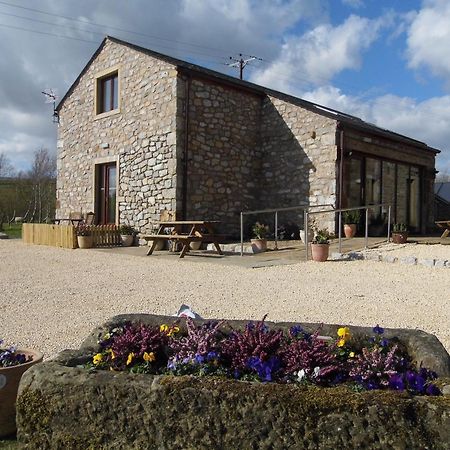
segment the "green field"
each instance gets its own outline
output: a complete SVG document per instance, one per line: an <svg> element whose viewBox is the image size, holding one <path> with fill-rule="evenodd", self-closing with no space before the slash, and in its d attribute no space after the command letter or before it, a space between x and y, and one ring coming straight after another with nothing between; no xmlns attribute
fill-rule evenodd
<svg viewBox="0 0 450 450"><path fill-rule="evenodd" d="M11 238L21 238L22 230L22 224L13 224L9 225L8 223L4 223L3 226L3 231L1 231L5 233Z"/></svg>

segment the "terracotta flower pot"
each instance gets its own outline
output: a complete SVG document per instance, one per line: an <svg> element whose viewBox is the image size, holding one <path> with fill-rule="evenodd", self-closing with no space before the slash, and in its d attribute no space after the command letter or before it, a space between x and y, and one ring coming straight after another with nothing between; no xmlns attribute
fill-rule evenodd
<svg viewBox="0 0 450 450"><path fill-rule="evenodd" d="M398 244L403 244L407 242L408 236L408 232L392 232L392 239L393 243Z"/></svg>
<svg viewBox="0 0 450 450"><path fill-rule="evenodd" d="M320 262L324 262L328 259L329 253L329 244L311 244L311 248L312 258L315 261Z"/></svg>
<svg viewBox="0 0 450 450"><path fill-rule="evenodd" d="M344 224L344 233L346 238L352 238L355 236L356 232L357 225L355 224Z"/></svg>
<svg viewBox="0 0 450 450"><path fill-rule="evenodd" d="M254 254L255 253L265 252L267 249L267 239L251 239L251 243Z"/></svg>
<svg viewBox="0 0 450 450"><path fill-rule="evenodd" d="M134 236L132 235L121 235L122 245L126 247L128 247L132 245L134 240Z"/></svg>
<svg viewBox="0 0 450 450"><path fill-rule="evenodd" d="M22 374L33 365L42 361L43 357L42 353L37 351L25 349L18 349L16 353L22 353L28 356L32 356L33 360L29 362L9 367L0 367L0 438L13 434L16 430L16 401L19 384Z"/></svg>
<svg viewBox="0 0 450 450"><path fill-rule="evenodd" d="M77 236L77 239L78 247L82 249L92 248L93 246L93 237L92 235L90 236Z"/></svg>

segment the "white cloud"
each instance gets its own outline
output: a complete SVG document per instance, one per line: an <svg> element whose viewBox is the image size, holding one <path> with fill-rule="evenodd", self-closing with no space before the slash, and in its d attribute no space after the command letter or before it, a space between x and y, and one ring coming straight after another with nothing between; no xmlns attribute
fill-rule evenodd
<svg viewBox="0 0 450 450"><path fill-rule="evenodd" d="M392 95L385 95L369 100L353 96L346 95L337 88L332 86L327 86L302 94L303 98L356 116L381 127L407 136L425 143L442 151L437 160L437 166L440 171L450 174L450 126L450 95L436 97L420 102L412 98Z"/></svg>
<svg viewBox="0 0 450 450"><path fill-rule="evenodd" d="M287 80L291 79L293 85L311 84L318 85L325 84L331 80L333 76L345 69L358 69L361 64L362 55L378 37L379 31L384 22L380 19L374 20L351 15L342 24L335 27L329 24L320 25L300 37L291 36L286 39L279 56L268 68L254 76L252 80L257 83L292 92L293 88Z"/></svg>
<svg viewBox="0 0 450 450"><path fill-rule="evenodd" d="M410 67L416 69L424 67L430 69L432 73L443 78L448 86L450 86L450 60L449 56L450 42L450 2L447 0L429 0L424 2L423 8L416 14L411 22L408 32L407 41L407 54Z"/></svg>

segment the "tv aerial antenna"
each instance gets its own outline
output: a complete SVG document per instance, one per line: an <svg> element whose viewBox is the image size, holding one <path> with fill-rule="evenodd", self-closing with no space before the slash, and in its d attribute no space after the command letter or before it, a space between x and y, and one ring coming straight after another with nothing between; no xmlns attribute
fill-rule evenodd
<svg viewBox="0 0 450 450"><path fill-rule="evenodd" d="M56 109L56 100L59 98L57 94L57 90L55 89L49 88L51 89L45 89L45 90L41 92L45 97L45 103L53 103L53 112L52 119L53 123L59 123L59 115L57 110Z"/></svg>
<svg viewBox="0 0 450 450"><path fill-rule="evenodd" d="M237 59L238 58L229 57L230 60L235 62L225 64L228 65L226 66L239 68L239 76L240 80L243 80L243 70L249 62L254 60L258 60L262 61L262 58L261 58L254 56L249 56L248 58L244 59L244 55L243 54L239 54L239 58Z"/></svg>

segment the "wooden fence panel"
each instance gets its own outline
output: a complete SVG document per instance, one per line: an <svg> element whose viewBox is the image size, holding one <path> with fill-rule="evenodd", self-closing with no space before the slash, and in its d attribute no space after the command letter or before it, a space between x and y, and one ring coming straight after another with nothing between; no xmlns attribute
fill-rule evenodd
<svg viewBox="0 0 450 450"><path fill-rule="evenodd" d="M31 244L45 245L72 249L77 248L77 244L75 231L75 227L71 225L36 224L34 223L24 223L22 227L22 238L23 242Z"/></svg>
<svg viewBox="0 0 450 450"><path fill-rule="evenodd" d="M22 238L23 242L31 244L45 245L73 249L78 248L76 233L76 227L72 225L63 225L24 223L22 229ZM93 243L94 247L103 247L118 246L122 245L121 237L119 231L119 227L115 225L92 225L86 226L91 232L93 236Z"/></svg>

